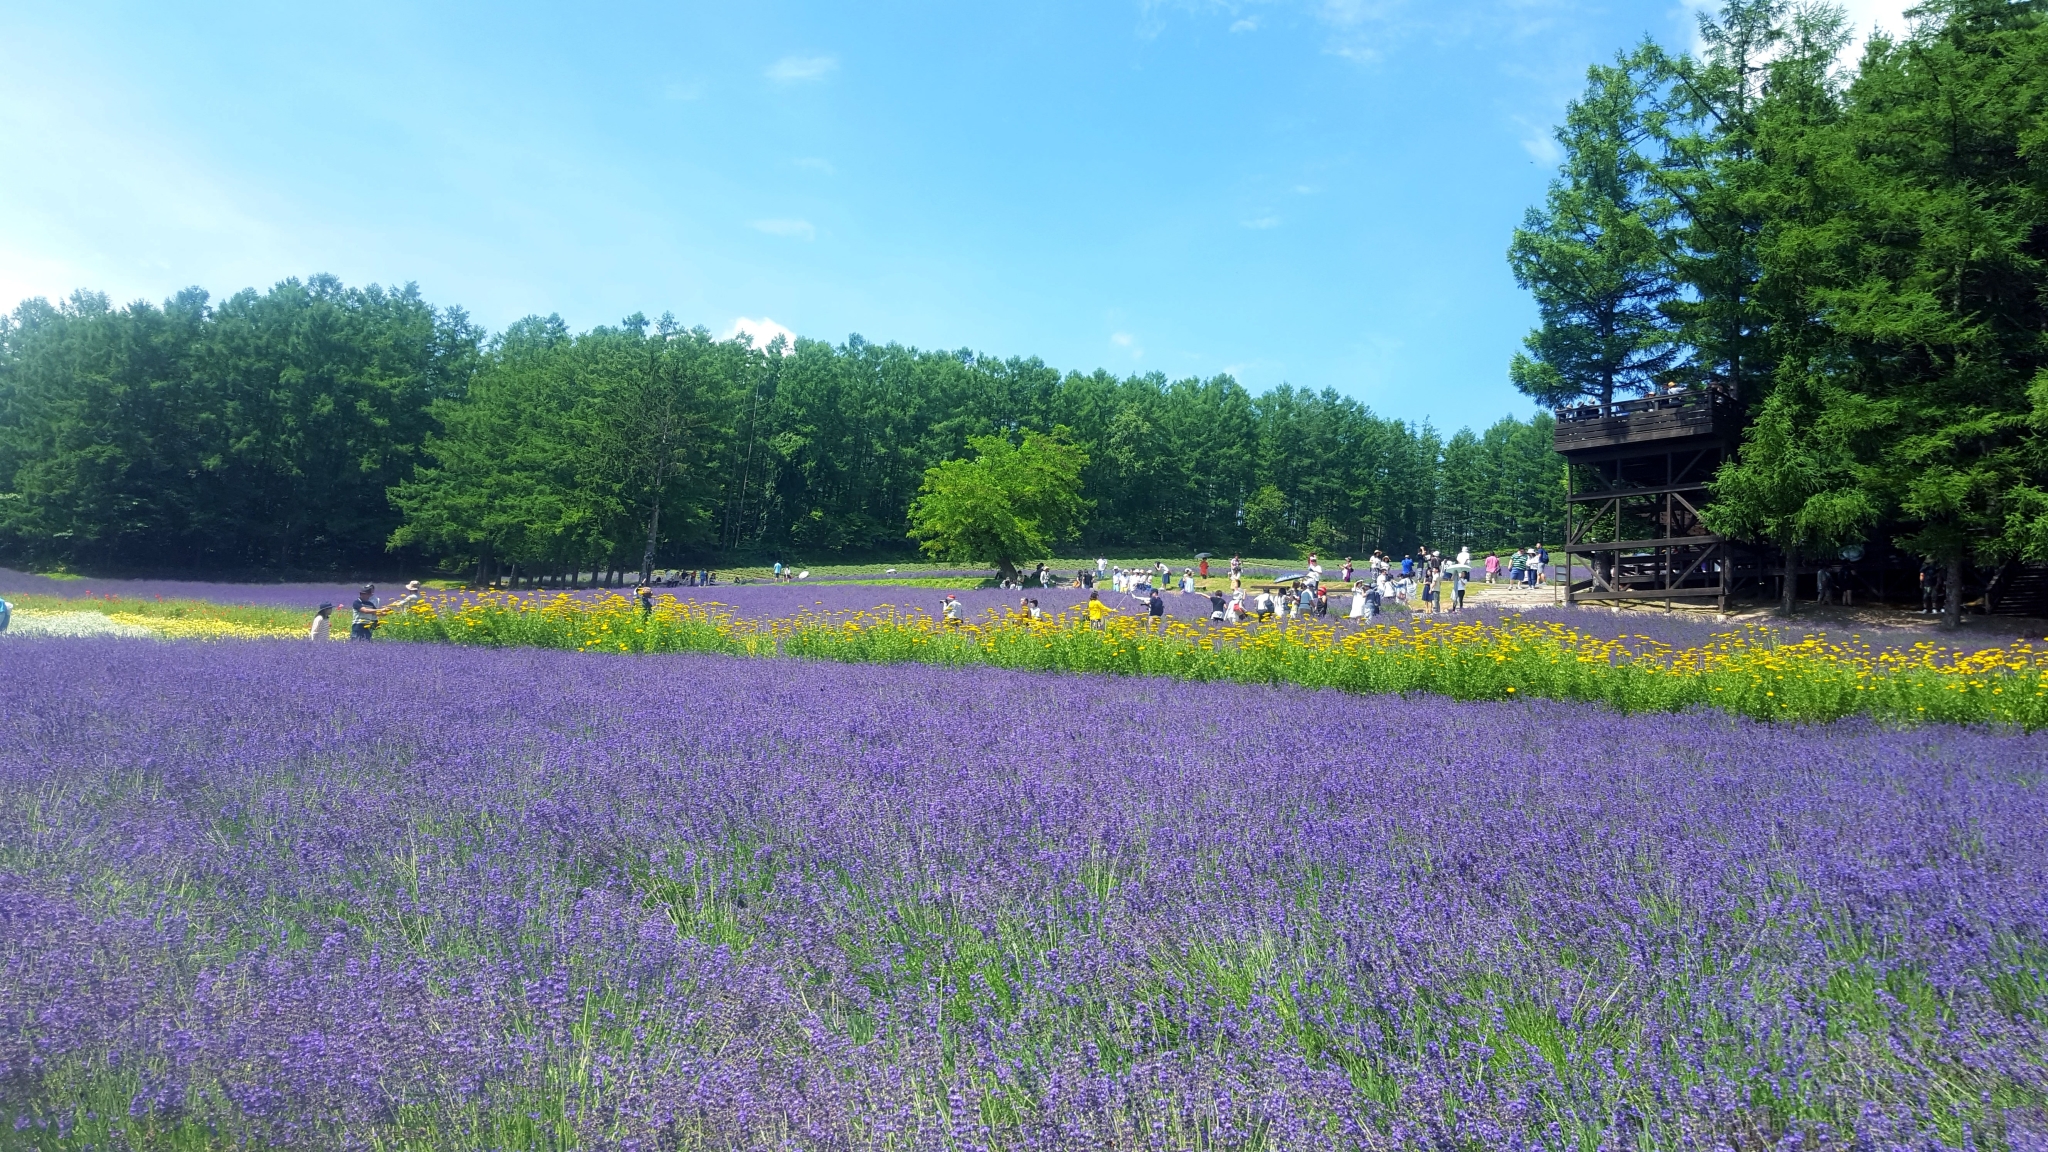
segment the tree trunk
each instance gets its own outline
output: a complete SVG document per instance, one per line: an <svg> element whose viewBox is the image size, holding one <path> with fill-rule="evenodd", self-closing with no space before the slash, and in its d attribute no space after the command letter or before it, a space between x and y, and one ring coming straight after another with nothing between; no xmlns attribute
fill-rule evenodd
<svg viewBox="0 0 2048 1152"><path fill-rule="evenodd" d="M1947 586L1944 613L1944 625L1950 629L1959 628L1962 622L1964 562L1960 554L1949 559L1947 566Z"/></svg>
<svg viewBox="0 0 2048 1152"><path fill-rule="evenodd" d="M999 580L1005 582L1014 582L1017 575L1017 570L1013 561L1005 558L998 560Z"/></svg>
<svg viewBox="0 0 2048 1152"><path fill-rule="evenodd" d="M640 583L647 584L652 580L653 570L655 561L660 511L659 495L657 494L651 511L646 545L642 560Z"/></svg>
<svg viewBox="0 0 2048 1152"><path fill-rule="evenodd" d="M1785 617L1790 618L1796 615L1796 599L1798 567L1798 547L1795 543L1786 545L1784 553L1784 562L1782 600L1782 612Z"/></svg>

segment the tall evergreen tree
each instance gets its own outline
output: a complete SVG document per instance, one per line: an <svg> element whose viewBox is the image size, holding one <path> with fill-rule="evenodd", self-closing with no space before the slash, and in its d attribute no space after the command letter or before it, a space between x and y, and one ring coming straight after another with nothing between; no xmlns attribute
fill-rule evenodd
<svg viewBox="0 0 2048 1152"><path fill-rule="evenodd" d="M1509 262L1517 280L1536 300L1542 321L1510 363L1510 379L1522 392L1551 407L1589 399L1606 407L1620 395L1650 389L1669 375L1681 357L1674 326L1665 309L1680 293L1671 257L1678 210L1658 179L1667 65L1662 50L1647 44L1610 65L1590 68L1586 94L1572 103L1556 136L1565 154L1559 178L1552 182L1542 209L1531 209L1509 248Z"/></svg>

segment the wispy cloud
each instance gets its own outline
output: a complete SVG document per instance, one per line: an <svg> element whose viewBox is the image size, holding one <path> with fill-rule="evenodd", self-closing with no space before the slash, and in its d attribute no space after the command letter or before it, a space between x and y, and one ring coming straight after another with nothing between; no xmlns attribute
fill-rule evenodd
<svg viewBox="0 0 2048 1152"><path fill-rule="evenodd" d="M1240 222L1242 227L1255 230L1266 230L1280 226L1281 219L1273 215L1265 215Z"/></svg>
<svg viewBox="0 0 2048 1152"><path fill-rule="evenodd" d="M1111 344L1127 352L1133 360L1141 359L1144 355L1144 348L1131 333L1122 331L1112 332L1110 339Z"/></svg>
<svg viewBox="0 0 2048 1152"><path fill-rule="evenodd" d="M1253 16L1238 19L1229 26L1229 32L1234 33L1247 33L1255 31L1260 27L1259 17Z"/></svg>
<svg viewBox="0 0 2048 1152"><path fill-rule="evenodd" d="M765 316L757 320L743 316L735 319L732 326L722 338L729 341L745 338L756 349L765 350L778 336L785 341L781 354L788 355L794 352L796 340L795 332Z"/></svg>
<svg viewBox="0 0 2048 1152"><path fill-rule="evenodd" d="M808 241L815 239L816 229L810 222L801 219L781 218L772 218L752 221L750 226L756 230L771 235L793 238Z"/></svg>
<svg viewBox="0 0 2048 1152"><path fill-rule="evenodd" d="M836 70L838 63L835 57L828 55L817 55L805 56L791 55L779 59L766 70L767 79L780 83L792 83L819 80Z"/></svg>
<svg viewBox="0 0 2048 1152"><path fill-rule="evenodd" d="M1551 128L1534 124L1525 119L1516 117L1526 134L1520 141L1521 146L1536 162L1549 166L1558 164L1563 158L1563 151Z"/></svg>

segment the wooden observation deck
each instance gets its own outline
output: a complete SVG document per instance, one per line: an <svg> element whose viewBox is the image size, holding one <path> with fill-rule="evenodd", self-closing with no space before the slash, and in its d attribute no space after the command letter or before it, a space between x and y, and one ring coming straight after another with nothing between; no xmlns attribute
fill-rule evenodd
<svg viewBox="0 0 2048 1152"><path fill-rule="evenodd" d="M1740 413L1734 401L1715 389L1662 394L1614 403L1556 410L1554 447L1567 458L1566 562L1585 556L1591 570L1590 580L1566 579L1566 602L1715 600L1724 612L1736 583L1756 561L1707 528L1699 515L1709 496L1706 486L1740 435Z"/></svg>

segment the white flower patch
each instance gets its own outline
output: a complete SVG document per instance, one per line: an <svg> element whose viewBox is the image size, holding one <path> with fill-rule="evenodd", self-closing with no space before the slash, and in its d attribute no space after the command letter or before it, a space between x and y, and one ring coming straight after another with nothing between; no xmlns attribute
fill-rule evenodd
<svg viewBox="0 0 2048 1152"><path fill-rule="evenodd" d="M25 612L17 610L13 614L8 628L0 637L22 636L75 637L111 636L139 638L153 638L157 633L144 627L113 621L103 614L89 611L63 612Z"/></svg>

